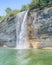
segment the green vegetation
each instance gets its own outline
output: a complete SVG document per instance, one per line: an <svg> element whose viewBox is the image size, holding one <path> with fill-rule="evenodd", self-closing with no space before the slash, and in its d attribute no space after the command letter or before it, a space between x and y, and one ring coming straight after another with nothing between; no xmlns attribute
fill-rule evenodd
<svg viewBox="0 0 52 65"><path fill-rule="evenodd" d="M39 8L47 6L50 4L52 4L52 0L32 0L32 1L29 6L30 9Z"/></svg>
<svg viewBox="0 0 52 65"><path fill-rule="evenodd" d="M5 10L7 14L7 15L11 14L12 10L10 8L6 8L6 10Z"/></svg>
<svg viewBox="0 0 52 65"><path fill-rule="evenodd" d="M0 22L2 20L2 16L0 16Z"/></svg>
<svg viewBox="0 0 52 65"><path fill-rule="evenodd" d="M6 15L9 16L13 16L20 12L19 10L13 10L9 8L6 8L5 12L6 10Z"/></svg>
<svg viewBox="0 0 52 65"><path fill-rule="evenodd" d="M17 10L13 10L9 8L6 8L5 12L6 10L6 15L7 16L3 17L7 19L10 15L10 17L13 16L14 16L21 11Z"/></svg>
<svg viewBox="0 0 52 65"><path fill-rule="evenodd" d="M29 9L29 6L27 5L23 5L21 11L24 11Z"/></svg>
<svg viewBox="0 0 52 65"><path fill-rule="evenodd" d="M10 15L11 18L11 16L15 16L16 14L20 12L20 10L15 10L17 9L13 10L10 8L6 8L5 13L6 11L6 15L4 16L0 16L0 23L3 19L7 19Z"/></svg>
<svg viewBox="0 0 52 65"><path fill-rule="evenodd" d="M13 10L10 8L6 8L5 13L6 11L6 16L2 16L4 17L0 16L0 21L2 21L5 17L6 19L10 16L14 16L18 13L22 11L36 9L34 8L39 8L50 7L51 6L52 8L52 0L31 0L33 1L29 4L25 5L22 6L21 10Z"/></svg>
<svg viewBox="0 0 52 65"><path fill-rule="evenodd" d="M52 7L52 0L32 0L32 2L31 3L27 5L23 5L21 10L23 11L28 9L32 10L30 9L39 8L45 7L51 4Z"/></svg>

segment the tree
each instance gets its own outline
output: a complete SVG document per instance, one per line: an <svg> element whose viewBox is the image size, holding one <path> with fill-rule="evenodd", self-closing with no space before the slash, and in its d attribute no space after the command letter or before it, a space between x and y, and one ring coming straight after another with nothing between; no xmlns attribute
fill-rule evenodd
<svg viewBox="0 0 52 65"><path fill-rule="evenodd" d="M52 4L52 0L32 0L32 1L29 6L31 8L29 9L40 8L46 6L50 4Z"/></svg>
<svg viewBox="0 0 52 65"><path fill-rule="evenodd" d="M15 15L21 11L19 10L16 9L15 11L14 9L12 13Z"/></svg>
<svg viewBox="0 0 52 65"><path fill-rule="evenodd" d="M20 12L20 10L16 10L18 9L14 10L13 10L10 15L10 16L14 16Z"/></svg>
<svg viewBox="0 0 52 65"><path fill-rule="evenodd" d="M1 22L2 18L0 15L0 20Z"/></svg>
<svg viewBox="0 0 52 65"><path fill-rule="evenodd" d="M49 3L50 4L52 4L52 0L50 0Z"/></svg>
<svg viewBox="0 0 52 65"><path fill-rule="evenodd" d="M6 8L6 10L5 10L8 16L9 15L10 15L12 11L10 8Z"/></svg>
<svg viewBox="0 0 52 65"><path fill-rule="evenodd" d="M0 16L0 21L2 18L2 16Z"/></svg>
<svg viewBox="0 0 52 65"><path fill-rule="evenodd" d="M29 6L27 5L23 5L21 11L24 11L29 9Z"/></svg>
<svg viewBox="0 0 52 65"><path fill-rule="evenodd" d="M49 0L40 0L40 3L42 7L43 7L49 4Z"/></svg>
<svg viewBox="0 0 52 65"><path fill-rule="evenodd" d="M36 8L40 6L40 0L32 0L32 1L29 5L30 9Z"/></svg>

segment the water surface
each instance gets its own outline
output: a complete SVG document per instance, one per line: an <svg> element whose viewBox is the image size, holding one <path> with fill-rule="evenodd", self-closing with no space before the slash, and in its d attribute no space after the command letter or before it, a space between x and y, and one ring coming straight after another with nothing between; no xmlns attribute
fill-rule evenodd
<svg viewBox="0 0 52 65"><path fill-rule="evenodd" d="M34 50L36 49L23 50L9 49L0 49L0 65L52 65L52 50Z"/></svg>

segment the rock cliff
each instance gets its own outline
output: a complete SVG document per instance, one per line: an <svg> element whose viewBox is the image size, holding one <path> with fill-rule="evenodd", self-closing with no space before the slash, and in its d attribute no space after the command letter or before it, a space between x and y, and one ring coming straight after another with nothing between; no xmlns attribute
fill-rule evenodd
<svg viewBox="0 0 52 65"><path fill-rule="evenodd" d="M52 47L52 7L46 8L48 7L45 8L41 10L36 9L32 10L29 12L27 12L25 11L18 14L14 17L10 17L6 20L3 20L0 24L0 46L3 46L4 44L8 46L9 47L15 47L16 45L17 44L18 44L23 47L25 45L27 48L30 47L31 43L34 48L39 47L37 48L48 47Z"/></svg>

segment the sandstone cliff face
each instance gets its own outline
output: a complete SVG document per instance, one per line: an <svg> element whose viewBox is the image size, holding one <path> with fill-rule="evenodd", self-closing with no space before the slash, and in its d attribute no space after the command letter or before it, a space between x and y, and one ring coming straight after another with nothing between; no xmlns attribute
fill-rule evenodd
<svg viewBox="0 0 52 65"><path fill-rule="evenodd" d="M19 40L21 44L19 45L24 45L21 43L23 40L24 44L25 42L29 43L25 45L28 47L30 47L30 44L32 44L34 48L39 47L37 48L46 47L52 47L52 7L48 7L50 8L45 8L41 10L37 10L35 9L30 12L30 15L27 15L26 19L24 22L25 12L19 13L21 14L16 15L16 17L9 17L9 19L8 20L4 20L4 21L0 23L0 46L5 44L10 47L15 47L16 43L16 41L19 42ZM21 36L23 37L20 37Z"/></svg>

